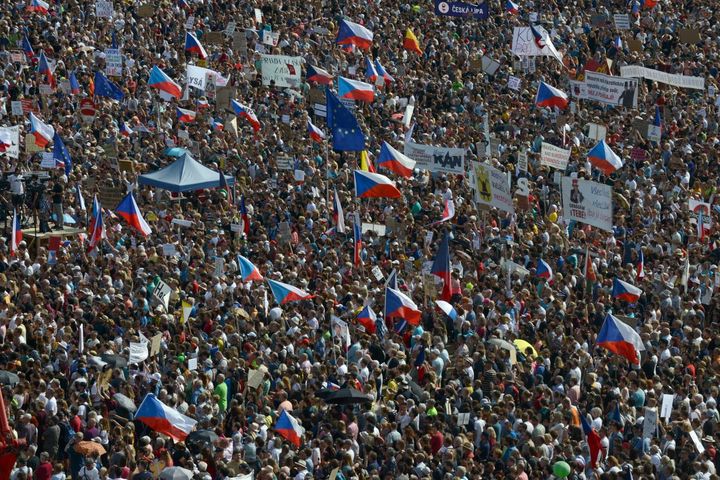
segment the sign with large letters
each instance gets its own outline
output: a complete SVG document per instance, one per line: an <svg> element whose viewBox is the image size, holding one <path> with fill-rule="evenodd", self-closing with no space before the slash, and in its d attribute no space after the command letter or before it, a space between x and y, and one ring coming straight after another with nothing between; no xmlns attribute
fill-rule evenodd
<svg viewBox="0 0 720 480"><path fill-rule="evenodd" d="M463 175L464 172L466 149L462 148L443 147L405 142L403 154L416 161L416 168L433 172L449 173Z"/></svg>
<svg viewBox="0 0 720 480"><path fill-rule="evenodd" d="M487 3L473 4L461 1L445 0L435 0L435 14L439 16L444 16L463 17L479 19L485 19L489 18L489 11Z"/></svg>

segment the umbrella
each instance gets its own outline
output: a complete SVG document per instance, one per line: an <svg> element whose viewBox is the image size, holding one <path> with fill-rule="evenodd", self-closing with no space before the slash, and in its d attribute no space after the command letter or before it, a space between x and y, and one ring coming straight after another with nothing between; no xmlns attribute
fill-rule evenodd
<svg viewBox="0 0 720 480"><path fill-rule="evenodd" d="M160 480L191 480L193 477L193 471L180 467L168 467L161 472L159 476Z"/></svg>
<svg viewBox="0 0 720 480"><path fill-rule="evenodd" d="M210 430L199 430L191 432L186 438L185 442L192 451L196 450L199 452L204 446L208 445L212 445L218 439L218 435L214 431Z"/></svg>
<svg viewBox="0 0 720 480"><path fill-rule="evenodd" d="M329 396L337 391L337 389L325 388L323 388L315 392L315 396L324 400Z"/></svg>
<svg viewBox="0 0 720 480"><path fill-rule="evenodd" d="M163 153L168 156L172 157L176 157L178 158L189 152L185 149L180 147L173 147L169 148L166 148Z"/></svg>
<svg viewBox="0 0 720 480"><path fill-rule="evenodd" d="M3 370L0 370L0 384L13 386L19 383L19 377L15 373Z"/></svg>
<svg viewBox="0 0 720 480"><path fill-rule="evenodd" d="M131 413L136 412L137 408L134 401L125 395L120 393L113 394L113 398L119 407L124 409Z"/></svg>
<svg viewBox="0 0 720 480"><path fill-rule="evenodd" d="M99 443L91 441L81 441L76 443L74 447L76 452L86 456L94 455L99 456L104 455L106 452L105 448Z"/></svg>
<svg viewBox="0 0 720 480"><path fill-rule="evenodd" d="M496 338L492 338L487 341L487 342L501 348L508 350L515 350L515 349L511 343L505 340L500 339Z"/></svg>
<svg viewBox="0 0 720 480"><path fill-rule="evenodd" d="M103 354L101 357L102 360L108 364L113 368L126 368L128 360L127 358L119 355L109 354Z"/></svg>
<svg viewBox="0 0 720 480"><path fill-rule="evenodd" d="M532 356L537 356L538 354L536 350L530 343L525 340L521 339L515 339L513 342L514 346L522 353L525 354L525 353L528 348L532 351Z"/></svg>
<svg viewBox="0 0 720 480"><path fill-rule="evenodd" d="M89 356L88 359L88 364L97 367L101 369L108 364L99 357L97 356Z"/></svg>
<svg viewBox="0 0 720 480"><path fill-rule="evenodd" d="M324 398L324 401L329 404L346 405L367 403L371 403L373 400L372 396L359 391L350 387L340 389Z"/></svg>

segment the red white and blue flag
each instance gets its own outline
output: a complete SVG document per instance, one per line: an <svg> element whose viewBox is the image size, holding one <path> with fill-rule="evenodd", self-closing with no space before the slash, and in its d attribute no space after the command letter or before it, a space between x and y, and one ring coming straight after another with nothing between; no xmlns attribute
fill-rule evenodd
<svg viewBox="0 0 720 480"><path fill-rule="evenodd" d="M543 260L539 258L538 263L536 270L536 277L541 278L548 280L552 279L553 275L553 271L549 264Z"/></svg>
<svg viewBox="0 0 720 480"><path fill-rule="evenodd" d="M447 232L443 237L443 238L439 247L431 269L431 273L443 280L443 287L440 295L440 299L446 301L450 301L452 294L452 281L450 263L449 240Z"/></svg>
<svg viewBox="0 0 720 480"><path fill-rule="evenodd" d="M189 32L186 32L185 45L185 51L198 54L201 59L207 59L207 52L201 44L195 35Z"/></svg>
<svg viewBox="0 0 720 480"><path fill-rule="evenodd" d="M638 253L637 272L636 279L640 280L644 278L646 276L645 272L644 263L644 254L642 248L638 248Z"/></svg>
<svg viewBox="0 0 720 480"><path fill-rule="evenodd" d="M31 59L35 56L34 51L30 42L26 35L24 35L21 43L22 45L22 49L28 59Z"/></svg>
<svg viewBox="0 0 720 480"><path fill-rule="evenodd" d="M608 313L598 335L597 341L597 345L626 358L631 364L640 365L640 352L645 350L641 337L636 331L627 324L618 319L612 315Z"/></svg>
<svg viewBox="0 0 720 480"><path fill-rule="evenodd" d="M240 270L241 276L243 282L256 281L262 281L263 278L259 270L250 260L243 256L238 254L237 258Z"/></svg>
<svg viewBox="0 0 720 480"><path fill-rule="evenodd" d="M389 86L390 83L395 81L394 79L386 70L382 65L379 60L380 59L376 59L375 62L375 66L378 73L379 77L383 79L385 84Z"/></svg>
<svg viewBox="0 0 720 480"><path fill-rule="evenodd" d="M296 448L300 448L305 430L295 418L285 410L283 409L280 414L274 428L275 432L296 446Z"/></svg>
<svg viewBox="0 0 720 480"><path fill-rule="evenodd" d="M172 96L179 100L182 96L182 88L157 66L153 66L149 77L148 86L155 88Z"/></svg>
<svg viewBox="0 0 720 480"><path fill-rule="evenodd" d="M169 436L177 442L182 442L195 427L197 421L164 404L152 394L147 394L137 411L134 418L142 422L154 431Z"/></svg>
<svg viewBox="0 0 720 480"><path fill-rule="evenodd" d="M56 82L53 70L45 54L42 50L39 57L38 66L38 73L46 75L47 82L52 88L56 88Z"/></svg>
<svg viewBox="0 0 720 480"><path fill-rule="evenodd" d="M371 103L374 99L374 89L373 85L363 82L342 77L339 77L338 82L338 94L340 98L350 99L360 101Z"/></svg>
<svg viewBox="0 0 720 480"><path fill-rule="evenodd" d="M126 220L129 225L145 237L151 234L152 230L145 220L136 202L132 192L130 192L125 196L116 209L116 213L121 217Z"/></svg>
<svg viewBox="0 0 720 480"><path fill-rule="evenodd" d="M236 100L232 100L231 103L232 108L236 115L244 118L248 121L255 132L260 131L261 125L256 115L253 110L249 107L240 103Z"/></svg>
<svg viewBox="0 0 720 480"><path fill-rule="evenodd" d="M314 82L318 84L329 85L331 84L334 78L330 73L323 69L315 66L311 65L307 67L306 78L307 82Z"/></svg>
<svg viewBox="0 0 720 480"><path fill-rule="evenodd" d="M535 105L539 107L555 107L561 109L567 108L569 102L567 94L556 88L544 82L540 82L535 99Z"/></svg>
<svg viewBox="0 0 720 480"><path fill-rule="evenodd" d="M590 452L590 466L594 469L597 465L597 461L602 447L601 443L601 439L598 433L591 426L587 420L585 415L581 413L580 415L583 432L586 436L586 438Z"/></svg>
<svg viewBox="0 0 720 480"><path fill-rule="evenodd" d="M373 83L377 81L378 77L378 73L376 68L372 61L371 61L369 57L365 57L366 68L365 73L365 78L369 81Z"/></svg>
<svg viewBox="0 0 720 480"><path fill-rule="evenodd" d="M416 162L394 148L386 142L384 141L381 147L380 153L377 160L377 167L383 167L397 174L407 178L412 177Z"/></svg>
<svg viewBox="0 0 720 480"><path fill-rule="evenodd" d="M354 170L354 181L356 196L360 198L400 198L402 195L396 186L395 183L385 176L380 174L358 170Z"/></svg>
<svg viewBox="0 0 720 480"><path fill-rule="evenodd" d="M386 288L385 303L385 319L398 318L402 319L410 324L416 326L420 324L421 312L412 299L403 293L396 289Z"/></svg>
<svg viewBox="0 0 720 480"><path fill-rule="evenodd" d="M14 209L13 214L12 226L11 239L11 253L16 254L18 249L19 245L23 238L23 233L21 227L20 220L18 216L16 211Z"/></svg>
<svg viewBox="0 0 720 480"><path fill-rule="evenodd" d="M315 297L311 294L291 285L277 281L268 279L267 281L278 304L282 305L290 302L308 300Z"/></svg>
<svg viewBox="0 0 720 480"><path fill-rule="evenodd" d="M47 14L49 11L50 5L46 2L42 0L31 0L30 4L26 8L27 11L39 13L43 14Z"/></svg>
<svg viewBox="0 0 720 480"><path fill-rule="evenodd" d="M69 80L71 93L72 95L76 95L80 94L81 90L81 88L74 71L73 70L70 74Z"/></svg>
<svg viewBox="0 0 720 480"><path fill-rule="evenodd" d="M129 138L130 136L133 132L124 120L120 123L120 127L119 131L122 136Z"/></svg>
<svg viewBox="0 0 720 480"><path fill-rule="evenodd" d="M98 211L92 223L93 227L90 235L88 241L88 247L87 252L90 253L101 244L106 235L104 227L104 222L102 209L98 207Z"/></svg>
<svg viewBox="0 0 720 480"><path fill-rule="evenodd" d="M339 45L354 45L363 50L368 50L372 44L374 33L362 25L342 19L340 23L338 34L335 42Z"/></svg>
<svg viewBox="0 0 720 480"><path fill-rule="evenodd" d="M340 200L339 196L336 189L334 189L333 206L333 220L335 224L335 229L338 234L345 234L345 222L343 209Z"/></svg>
<svg viewBox="0 0 720 480"><path fill-rule="evenodd" d="M643 292L640 288L623 281L617 278L614 278L613 283L612 297L621 300L625 301L629 303L636 303L639 299Z"/></svg>
<svg viewBox="0 0 720 480"><path fill-rule="evenodd" d="M520 9L519 5L518 5L511 0L506 0L505 7L506 11L509 13L514 15L518 13Z"/></svg>
<svg viewBox="0 0 720 480"><path fill-rule="evenodd" d="M623 161L607 144L603 139L599 143L588 152L588 159L593 166L608 176L623 167Z"/></svg>
<svg viewBox="0 0 720 480"><path fill-rule="evenodd" d="M321 129L316 126L308 119L308 131L310 138L314 141L318 143L322 143L326 137L324 133Z"/></svg>
<svg viewBox="0 0 720 480"><path fill-rule="evenodd" d="M371 334L375 334L377 327L377 317L375 313L370 306L365 306L360 312L357 317L358 323L365 329L366 333Z"/></svg>
<svg viewBox="0 0 720 480"><path fill-rule="evenodd" d="M181 107L176 107L177 118L179 122L187 123L194 122L196 118L197 114L195 111L179 108Z"/></svg>
<svg viewBox="0 0 720 480"><path fill-rule="evenodd" d="M98 218L101 212L101 207L98 199L96 194L93 199L92 210L90 216L88 228L88 235L92 235Z"/></svg>
<svg viewBox="0 0 720 480"><path fill-rule="evenodd" d="M250 222L248 212L245 203L245 198L242 194L240 201L240 210L241 218L243 225L243 233L248 236L250 232Z"/></svg>
<svg viewBox="0 0 720 480"><path fill-rule="evenodd" d="M42 148L46 147L54 137L55 131L53 127L43 122L31 111L29 116L31 129L30 131L35 138L36 145Z"/></svg>

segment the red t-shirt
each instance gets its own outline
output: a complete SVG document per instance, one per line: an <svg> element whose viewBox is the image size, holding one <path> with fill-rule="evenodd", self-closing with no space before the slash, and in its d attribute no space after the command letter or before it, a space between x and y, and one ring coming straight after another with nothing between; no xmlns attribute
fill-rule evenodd
<svg viewBox="0 0 720 480"><path fill-rule="evenodd" d="M36 480L49 480L52 475L52 464L49 462L43 462L38 465L35 472Z"/></svg>
<svg viewBox="0 0 720 480"><path fill-rule="evenodd" d="M443 445L444 439L442 434L440 431L436 431L431 437L430 441L431 451L433 455L436 455Z"/></svg>

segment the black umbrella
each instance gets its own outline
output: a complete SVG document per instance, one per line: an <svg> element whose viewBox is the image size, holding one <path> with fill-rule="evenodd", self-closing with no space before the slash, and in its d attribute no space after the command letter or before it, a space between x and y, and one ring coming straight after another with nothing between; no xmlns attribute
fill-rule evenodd
<svg viewBox="0 0 720 480"><path fill-rule="evenodd" d="M336 392L337 390L332 389L328 388L323 388L315 392L315 396L324 400L329 396Z"/></svg>
<svg viewBox="0 0 720 480"><path fill-rule="evenodd" d="M209 445L213 445L215 441L219 438L215 432L211 430L200 430L191 432L186 438L185 442L188 447L191 451L195 451L199 452L204 446Z"/></svg>
<svg viewBox="0 0 720 480"><path fill-rule="evenodd" d="M101 357L102 361L106 362L108 364L113 368L123 368L127 367L128 359L123 356L111 354L103 354Z"/></svg>
<svg viewBox="0 0 720 480"><path fill-rule="evenodd" d="M361 392L353 388L347 388L342 388L336 391L324 398L324 401L329 404L346 405L370 403L374 400L372 396Z"/></svg>
<svg viewBox="0 0 720 480"><path fill-rule="evenodd" d="M0 384L13 386L19 383L19 377L15 373L3 370L0 370Z"/></svg>
<svg viewBox="0 0 720 480"><path fill-rule="evenodd" d="M112 396L119 408L123 409L130 413L136 412L137 408L134 401L125 395L120 393L117 393Z"/></svg>

